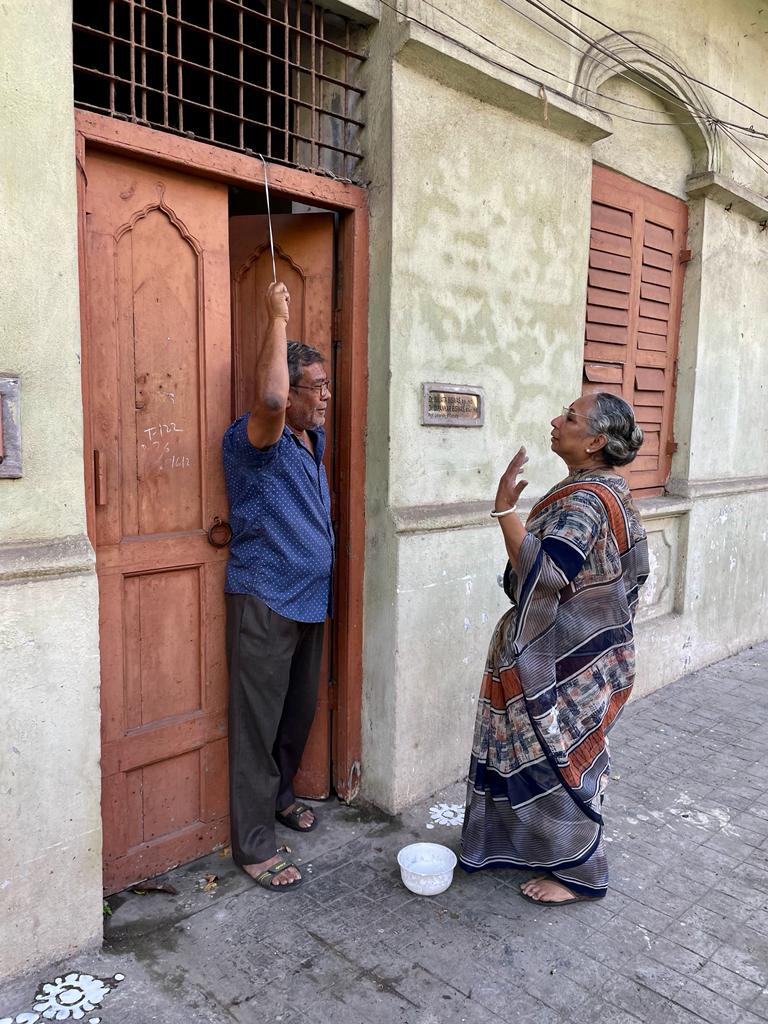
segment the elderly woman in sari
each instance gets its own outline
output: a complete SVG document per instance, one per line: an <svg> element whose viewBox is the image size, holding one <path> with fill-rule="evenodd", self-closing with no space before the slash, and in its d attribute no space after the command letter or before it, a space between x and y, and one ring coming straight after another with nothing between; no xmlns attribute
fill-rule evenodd
<svg viewBox="0 0 768 1024"><path fill-rule="evenodd" d="M477 711L460 861L465 870L502 867L533 869L542 873L520 886L525 899L549 906L602 898L607 891L608 873L603 838L602 800L609 773L608 733L631 692L635 670L633 622L640 587L649 573L645 534L624 479L614 469L632 462L644 438L626 401L606 392L578 398L552 421L551 447L565 462L570 473L534 506L524 526L513 510L527 481L517 479L528 458L521 447L500 479L493 512L502 530L509 561L504 585L513 607L499 620L492 638Z"/></svg>

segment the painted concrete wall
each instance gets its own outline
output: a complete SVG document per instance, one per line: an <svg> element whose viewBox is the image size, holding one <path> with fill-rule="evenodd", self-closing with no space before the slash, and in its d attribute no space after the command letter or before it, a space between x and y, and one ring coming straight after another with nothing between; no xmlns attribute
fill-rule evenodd
<svg viewBox="0 0 768 1024"><path fill-rule="evenodd" d="M394 68L393 248L392 291L401 298L393 305L390 327L392 387L390 392L392 460L389 497L394 507L467 501L485 498L521 442L529 446L531 488L541 488L559 462L549 451L549 420L579 390L581 369L577 340L583 335L586 252L581 244L589 225L589 196L569 183L588 180L591 170L590 149L433 82L417 71L397 63ZM485 428L420 427L422 380L485 386L489 395ZM418 161L411 158L429 138L429 153Z"/></svg>
<svg viewBox="0 0 768 1024"><path fill-rule="evenodd" d="M4 287L0 293L0 370L22 375L23 479L0 481L0 661L3 681L0 816L0 977L100 940L101 924L97 591L91 550L85 538L74 149L69 5L49 0L0 5L3 73L0 77L0 203L3 225L0 235L0 266Z"/></svg>
<svg viewBox="0 0 768 1024"><path fill-rule="evenodd" d="M97 592L91 576L76 572L68 576L0 583L0 656L4 678L3 735L0 771L2 786L0 825L0 978L101 940L101 826L99 796L98 685L98 651L93 638L93 623L98 621Z"/></svg>
<svg viewBox="0 0 768 1024"><path fill-rule="evenodd" d="M694 395L692 436L688 472L692 479L759 476L768 470L768 419L765 414L768 389L768 235L757 222L705 199L701 235L701 305L694 381L690 381Z"/></svg>
<svg viewBox="0 0 768 1024"><path fill-rule="evenodd" d="M654 124L614 121L613 134L593 145L593 160L662 191L687 201L686 181L693 171L693 158L689 141L677 123L676 114L658 97L649 93L639 85L619 76L615 76L602 83L601 92L615 100L629 105L624 108L611 103L611 109L622 109L630 116L635 115L641 119L653 120Z"/></svg>
<svg viewBox="0 0 768 1024"><path fill-rule="evenodd" d="M690 75L721 90L726 96L689 81L690 98L710 108L718 117L742 125L766 128L760 117L728 97L733 97L758 110L765 110L766 33L768 29L768 9L758 0L699 0L693 9L688 3L637 3L633 0L590 0L590 4L577 4L592 17L560 5L549 5L562 20L606 46L619 47L622 58L631 60L631 40L658 53L669 62L683 67ZM469 5L461 0L440 0L441 15L428 0L409 0L407 13L452 36L504 66L512 68L552 90L575 96L584 73L584 55L590 45L569 33L568 29L526 4L514 5L522 15L502 3L484 2ZM724 170L763 194L764 172L733 144L723 144ZM620 117L656 120L655 115L613 103L603 103L595 93L579 96L584 102L599 105ZM603 52L591 51L606 67L598 68L598 80L613 76L613 63ZM649 88L663 93L668 67L657 65L659 79ZM768 157L768 141L750 140L750 144L764 160ZM691 119L684 109L673 105L679 122L687 133ZM649 94L639 105L653 110L657 98ZM644 130L637 120L624 122L634 132ZM628 35L629 41L615 37L610 28ZM654 62L647 62L643 69L651 72ZM620 75L630 74L620 67Z"/></svg>
<svg viewBox="0 0 768 1024"><path fill-rule="evenodd" d="M561 463L548 452L548 420L580 391L592 160L686 200L690 174L709 168L753 186L759 181L739 151L678 116L680 108L620 76L601 74L598 88L613 101L604 107L620 114L604 132L595 123L581 135L573 124L530 104L530 85L489 64L487 90L480 84L478 51L511 65L510 51L520 52L574 82L582 80L578 55L533 24L488 5L444 3L455 21L422 4L408 4L408 13L473 48L471 54L406 21L383 15L369 72L387 146L371 138L372 228L382 250L372 252L369 495L370 546L367 573L363 788L366 796L393 811L466 772L476 697L493 624L507 604L496 582L506 560L499 530L487 519L498 476L520 442L528 444L531 499L563 475ZM643 502L653 566L638 622L638 696L768 635L764 609L768 578L764 551L768 518L768 427L761 413L768 384L764 335L768 273L766 239L756 220L711 199L691 199L688 265L682 324L672 495ZM666 7L662 25L656 11L620 3L590 5L597 15L648 43L652 34L700 76L759 105L757 52L764 67L767 44L756 39L748 3L735 9L710 0L693 27L682 7ZM478 431L420 426L420 382L480 384L487 394L487 425ZM500 54L458 23L475 26L508 50ZM724 101L716 108L723 117L737 109ZM733 54L745 55L734 75Z"/></svg>
<svg viewBox="0 0 768 1024"><path fill-rule="evenodd" d="M407 804L463 771L487 642L506 601L496 579L504 564L503 543L488 514L498 477L520 443L530 450L531 493L541 492L562 475L558 459L549 452L549 420L579 393L589 210L589 189L569 189L569 180L590 181L591 155L587 144L562 137L433 81L416 68L396 62L392 69L392 118L391 301L387 309L390 381L387 410L380 409L382 390L373 384L369 438L378 435L378 415L387 416L389 441L388 481L379 478L380 462L370 459L375 494L386 485L391 516L379 516L373 557L380 563L382 546L396 566L395 591L386 602L382 593L388 582L377 573L370 589L365 621L376 623L366 647L365 795L391 809ZM484 386L488 398L486 427L459 429L420 426L422 380ZM413 529L413 509L459 504L472 508L462 530L438 530L425 513L426 527ZM386 603L394 612L394 621L382 636L379 617ZM391 211L372 209L375 232ZM382 319L372 313L372 328L378 336ZM374 287L372 305L383 298Z"/></svg>

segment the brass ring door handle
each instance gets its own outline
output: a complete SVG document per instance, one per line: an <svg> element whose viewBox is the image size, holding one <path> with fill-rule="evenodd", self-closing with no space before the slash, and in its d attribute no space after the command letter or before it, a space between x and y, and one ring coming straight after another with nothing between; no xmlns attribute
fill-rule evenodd
<svg viewBox="0 0 768 1024"><path fill-rule="evenodd" d="M213 521L207 532L207 538L209 543L216 548L222 548L227 546L230 542L232 538L232 529L229 523L216 516Z"/></svg>

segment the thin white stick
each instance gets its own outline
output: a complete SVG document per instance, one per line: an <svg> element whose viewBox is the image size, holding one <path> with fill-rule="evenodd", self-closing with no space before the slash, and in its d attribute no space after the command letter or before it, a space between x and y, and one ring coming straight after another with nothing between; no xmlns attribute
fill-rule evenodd
<svg viewBox="0 0 768 1024"><path fill-rule="evenodd" d="M275 254L273 234L270 204L267 164L262 154L258 154L262 161L264 168L264 180L267 210L269 235L273 275L273 283L276 283L276 273Z"/></svg>

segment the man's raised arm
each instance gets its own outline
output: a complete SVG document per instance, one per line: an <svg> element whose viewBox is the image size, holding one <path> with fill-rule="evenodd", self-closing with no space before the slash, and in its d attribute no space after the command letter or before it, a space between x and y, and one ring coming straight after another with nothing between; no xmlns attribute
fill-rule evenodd
<svg viewBox="0 0 768 1024"><path fill-rule="evenodd" d="M287 324L289 317L290 295L285 284L278 282L269 285L266 294L268 324L262 341L257 350L255 370L256 384L255 396L247 426L248 439L254 447L262 449L276 443L280 437L284 428L289 389L289 378L287 358Z"/></svg>

